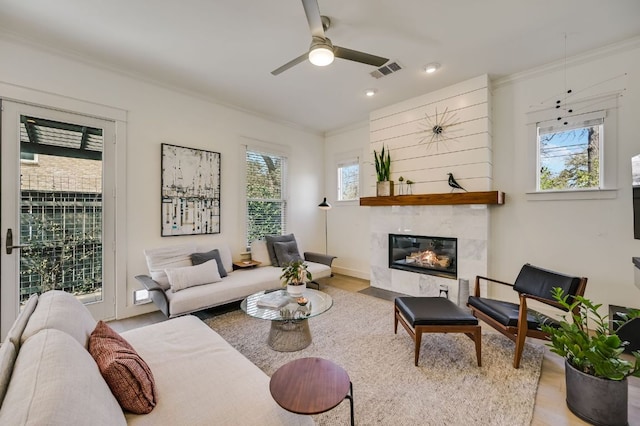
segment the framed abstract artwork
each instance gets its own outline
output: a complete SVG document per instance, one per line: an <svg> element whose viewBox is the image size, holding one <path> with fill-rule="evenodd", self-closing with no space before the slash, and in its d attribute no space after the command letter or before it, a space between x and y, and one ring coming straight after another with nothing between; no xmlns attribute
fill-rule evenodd
<svg viewBox="0 0 640 426"><path fill-rule="evenodd" d="M220 173L221 157L220 153L172 145L162 143L161 148L162 189L161 216L161 236L172 236L220 233Z"/></svg>

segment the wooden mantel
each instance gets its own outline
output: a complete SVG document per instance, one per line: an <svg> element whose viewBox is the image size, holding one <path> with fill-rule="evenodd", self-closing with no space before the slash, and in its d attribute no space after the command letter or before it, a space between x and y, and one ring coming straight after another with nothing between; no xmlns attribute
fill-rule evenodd
<svg viewBox="0 0 640 426"><path fill-rule="evenodd" d="M505 201L505 196L504 192L496 191L486 191L482 192L447 193L435 194L427 194L405 195L390 196L370 197L364 197L360 198L360 206L388 206L403 205L407 206L412 205L449 205L472 204L503 205Z"/></svg>

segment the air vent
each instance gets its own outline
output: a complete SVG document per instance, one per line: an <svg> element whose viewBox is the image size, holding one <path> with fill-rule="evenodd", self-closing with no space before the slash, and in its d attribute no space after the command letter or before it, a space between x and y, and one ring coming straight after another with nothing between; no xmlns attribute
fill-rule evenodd
<svg viewBox="0 0 640 426"><path fill-rule="evenodd" d="M377 79L381 78L388 75L398 71L402 69L402 66L396 61L389 63L370 73L371 76Z"/></svg>

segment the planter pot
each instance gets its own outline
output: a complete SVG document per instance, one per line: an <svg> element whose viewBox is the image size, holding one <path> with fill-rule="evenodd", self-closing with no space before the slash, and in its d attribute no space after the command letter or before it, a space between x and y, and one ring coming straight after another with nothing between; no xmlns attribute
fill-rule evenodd
<svg viewBox="0 0 640 426"><path fill-rule="evenodd" d="M394 182L392 181L380 181L376 183L376 195L379 196L393 196L394 194Z"/></svg>
<svg viewBox="0 0 640 426"><path fill-rule="evenodd" d="M626 378L620 381L609 380L589 375L576 369L565 360L566 402L569 409L578 417L592 424L599 426L628 426L628 383Z"/></svg>
<svg viewBox="0 0 640 426"><path fill-rule="evenodd" d="M295 285L287 284L287 292L289 295L298 297L301 296L306 288L306 284L299 285Z"/></svg>

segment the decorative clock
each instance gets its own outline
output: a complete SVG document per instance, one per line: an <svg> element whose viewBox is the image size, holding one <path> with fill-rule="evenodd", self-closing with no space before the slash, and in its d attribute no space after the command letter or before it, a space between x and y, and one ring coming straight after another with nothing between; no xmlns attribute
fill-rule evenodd
<svg viewBox="0 0 640 426"><path fill-rule="evenodd" d="M460 124L455 114L448 111L447 107L442 114L438 114L437 108L436 106L435 115L431 116L425 113L425 118L419 124L423 130L416 133L420 136L419 143L425 143L429 149L434 145L437 153L439 150L439 146L442 145L446 148L446 142L455 139L450 133L451 127Z"/></svg>

